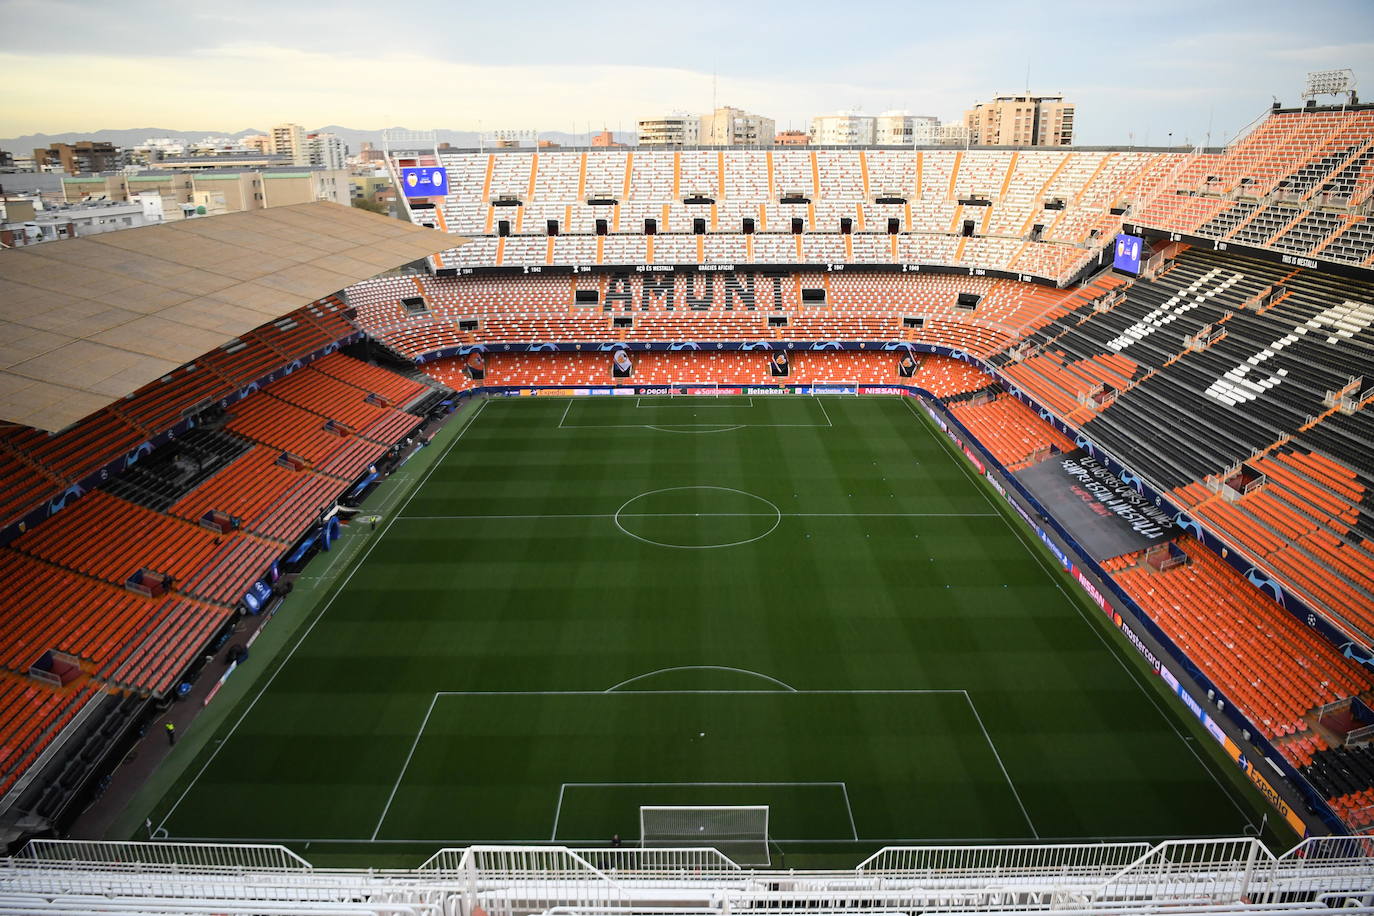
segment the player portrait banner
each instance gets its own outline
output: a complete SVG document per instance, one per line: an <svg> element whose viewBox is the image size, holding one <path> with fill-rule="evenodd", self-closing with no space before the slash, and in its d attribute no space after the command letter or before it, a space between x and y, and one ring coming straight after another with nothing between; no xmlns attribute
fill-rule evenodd
<svg viewBox="0 0 1374 916"><path fill-rule="evenodd" d="M633 360L629 352L625 350L617 350L612 354L611 365L611 376L615 379L627 379L632 377L634 365Z"/></svg>
<svg viewBox="0 0 1374 916"><path fill-rule="evenodd" d="M485 379L485 362L484 355L479 351L471 351L464 359L462 365L462 371L470 380L481 381Z"/></svg>
<svg viewBox="0 0 1374 916"><path fill-rule="evenodd" d="M901 356L898 362L898 376L902 378L912 378L916 374L917 364L914 354L907 352Z"/></svg>
<svg viewBox="0 0 1374 916"><path fill-rule="evenodd" d="M769 359L771 376L777 378L784 378L789 376L790 372L790 362L786 351L778 351L770 354Z"/></svg>

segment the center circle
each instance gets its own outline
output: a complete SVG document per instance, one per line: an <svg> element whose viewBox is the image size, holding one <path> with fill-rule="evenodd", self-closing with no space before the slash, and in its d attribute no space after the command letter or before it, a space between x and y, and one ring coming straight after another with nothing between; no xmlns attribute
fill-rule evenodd
<svg viewBox="0 0 1374 916"><path fill-rule="evenodd" d="M738 546L759 540L773 532L781 522L781 510L769 500L738 489L716 486L684 486L647 491L626 501L614 514L614 523L625 534L640 541L658 546L683 549L709 549Z"/></svg>

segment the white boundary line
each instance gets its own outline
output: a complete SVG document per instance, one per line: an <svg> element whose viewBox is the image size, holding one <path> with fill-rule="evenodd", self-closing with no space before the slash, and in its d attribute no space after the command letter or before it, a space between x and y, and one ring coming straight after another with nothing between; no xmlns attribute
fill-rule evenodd
<svg viewBox="0 0 1374 916"><path fill-rule="evenodd" d="M750 423L740 424L718 423L666 423L659 425L630 423L622 424L566 424L572 403L579 400L590 401L598 399L569 397L556 429L652 429L665 432L686 433L724 432L747 428L833 428L833 424L820 395L798 395L782 401L795 403L804 398L814 401L819 405L825 420L825 424L807 423ZM674 399L666 396L636 396L635 408L659 406L663 405L641 405L639 401L648 398L670 402ZM731 395L726 397L746 397L749 401L748 408L754 408L753 396L743 395ZM742 407L746 405L723 405L729 407ZM614 403L616 399L610 398L610 402Z"/></svg>
<svg viewBox="0 0 1374 916"><path fill-rule="evenodd" d="M775 678L745 669L722 666L681 666L648 672L603 690L560 690L436 691L433 696L370 839L356 842L376 842L382 825L440 697L581 696L618 697L708 694L713 695L767 695L786 696L849 695L957 695L963 696L1035 839L1042 839L1035 826L969 692L960 688L860 689L796 689ZM692 689L616 691L618 688L641 678L665 672L699 668L753 674L779 684L785 690ZM685 785L700 786L839 785L842 790L855 842L864 841L858 835L845 782L640 782L562 783L559 795L550 842L556 842L564 789L569 786L652 786ZM836 840L777 840L781 843L851 842L850 839ZM396 839L379 842L401 842Z"/></svg>
<svg viewBox="0 0 1374 916"><path fill-rule="evenodd" d="M1106 638L1100 627L1085 614L1081 604L1065 591L1056 570L1048 565L1042 556L1005 514L997 512L1005 524L1042 568L1085 624L1098 638L1108 653L1119 663L1176 735L1241 815L1246 824L1256 828L1252 816L1232 794L1210 763L1200 755L1193 742L1179 727L1176 715L1160 703L1159 699L1140 678L1135 669L1131 667ZM953 459L986 502L996 510L997 506L980 483L969 470L963 456L952 452L952 443L942 438L931 426L926 424L908 397L904 399L913 414L917 417L919 426L944 447L946 454L953 455Z"/></svg>
<svg viewBox="0 0 1374 916"><path fill-rule="evenodd" d="M617 513L582 513L578 514L461 515L407 516L398 520L407 521L476 520L609 519L616 517ZM990 518L1001 517L996 513L804 513L783 512L781 517L788 518ZM622 518L722 517L774 517L775 513L622 513L617 514Z"/></svg>
<svg viewBox="0 0 1374 916"><path fill-rule="evenodd" d="M847 790L847 783L841 782L840 784L849 818L852 832L855 841L859 841L859 838L855 821Z"/></svg>
<svg viewBox="0 0 1374 916"><path fill-rule="evenodd" d="M175 842L258 844L374 844L410 845L433 844L452 846L481 845L493 843L491 836L467 838L438 837L370 840L366 838L316 837L222 837L177 835L163 838ZM1041 843L1120 843L1149 841L1234 839L1234 835L1217 833L1189 835L1176 834L1042 837ZM948 837L905 837L861 838L858 843L881 845L1013 845L1016 838L952 836ZM850 837L824 840L795 840L770 838L770 843L777 845L795 845L821 843L855 843ZM558 845L577 847L604 845L607 838L603 837L568 839ZM532 838L500 841L507 844L548 846L548 840Z"/></svg>
<svg viewBox="0 0 1374 916"><path fill-rule="evenodd" d="M645 425L642 428L677 434L706 434L726 432L747 428L747 425L739 425L721 426L716 428L696 429L676 429L669 427L653 425Z"/></svg>
<svg viewBox="0 0 1374 916"><path fill-rule="evenodd" d="M821 397L814 395L810 396L818 403L826 420L827 427L833 428L833 423L825 407L824 402Z"/></svg>
<svg viewBox="0 0 1374 916"><path fill-rule="evenodd" d="M409 495L390 518L387 524L340 583L325 605L287 653L237 720L216 746L194 777L163 817L157 829L165 832L165 825L188 794L247 717L318 623L323 619L339 595L344 591L354 575L364 564L375 547L384 540L392 525L427 482L436 469L442 465L453 448L476 423L489 401L484 399L462 430L458 433L411 491Z"/></svg>
<svg viewBox="0 0 1374 916"><path fill-rule="evenodd" d="M694 423L690 424L676 423L667 423L663 425L688 428L716 428L734 425L739 428L827 428L829 424L771 423L755 423L739 424L717 423ZM648 424L630 424L584 424L562 425L558 428L567 429L635 429L658 428Z"/></svg>
<svg viewBox="0 0 1374 916"><path fill-rule="evenodd" d="M1002 512L974 478L959 456L953 454L953 459L986 502L995 510L991 513L931 513L871 514L901 517L943 516L948 517L999 517L1046 572L1064 597L1138 686L1169 726L1185 745L1246 821L1253 826L1248 814L1209 765L1198 753L1192 742L1178 727L1173 716L1141 681L1136 671L1128 665L1100 631L1085 615L1081 606L1064 590L1057 577L1039 554ZM397 511L389 520L380 537L375 540L333 594L325 606L298 639L254 698L162 819L157 829L166 834L165 826L181 803L252 710L296 651L331 607L334 601L397 519L458 442L477 421L478 416L490 401L484 401L462 431L450 442L442 456L436 460ZM850 689L846 690L791 690L798 694L852 694L963 693L1019 804L1021 799L968 691L959 689ZM382 815L384 819L439 696L496 695L606 695L611 691L438 691L432 696L430 705L422 722ZM314 839L250 838L233 838L239 841L347 843L410 843L433 842L429 840L378 840L376 836L381 824L381 819L371 839L351 839L319 838ZM703 693L708 694L739 694L782 693L782 691L754 690L639 690L621 692L614 695ZM564 516L417 516L409 518L418 519L580 518L605 516L568 515ZM909 403L910 399L903 398L923 429L940 444L946 454L951 454L949 447L921 418L921 414ZM867 840L863 842L903 843L908 842L934 842L930 837L904 839L896 838ZM176 837L181 840L224 841L223 837ZM1162 837L1097 837L1104 840L1160 839ZM850 514L836 513L816 515L840 517L864 517L870 514ZM779 844L822 842L815 840L773 840ZM1021 809L1034 833L1035 829L1022 803ZM569 398L564 413L565 418L574 399ZM1205 833L1197 838L1215 836ZM950 840L966 841L967 837ZM467 842L454 840L445 842Z"/></svg>
<svg viewBox="0 0 1374 916"><path fill-rule="evenodd" d="M666 404L677 406L712 406L710 405L688 405L674 404L675 400L679 402L684 398L711 398L719 400L733 399L744 399L748 401L747 405L732 403L723 405L729 407L754 407L753 396L735 394L733 395L699 395L659 396L652 395L646 396L636 396L635 408L652 407L660 407ZM649 399L660 403L644 405L639 402Z"/></svg>
<svg viewBox="0 0 1374 916"><path fill-rule="evenodd" d="M779 507L770 500L736 488L707 485L662 488L643 492L626 500L612 517L615 527L628 536L644 543L672 549L702 550L740 546L761 540L771 534L781 523L783 515ZM737 494L766 503L772 507L774 522L767 530L753 537L730 542L695 545L679 545L653 539L635 533L621 524L621 518L642 517L744 517L749 518L760 517L759 513L666 513L642 515L623 513L624 508L637 500L662 493L672 492L682 490L715 490Z"/></svg>
<svg viewBox="0 0 1374 916"><path fill-rule="evenodd" d="M959 688L935 688L809 689L790 688L786 690L766 689L647 689L624 691L575 689L571 690L505 690L437 691L438 696L625 696L631 697L645 695L693 695L697 694L746 695L768 694L779 695L865 695L967 694L966 690Z"/></svg>
<svg viewBox="0 0 1374 916"><path fill-rule="evenodd" d="M414 739L395 783L372 834L371 840L375 841L405 774L408 768L439 697L437 692L433 697Z"/></svg>
<svg viewBox="0 0 1374 916"><path fill-rule="evenodd" d="M561 783L550 838L551 843L558 843L557 831L566 789L571 788L634 787L660 787L681 786L704 787L777 787L840 788L853 836L842 840L826 839L793 840L788 842L860 842L846 784L842 781L755 782L739 782L683 781L679 782L581 782ZM767 840L772 843L772 836Z"/></svg>
<svg viewBox="0 0 1374 916"><path fill-rule="evenodd" d="M729 666L703 665L688 665L686 666L676 666L663 668L637 675L622 681L606 689L603 693L611 693L622 687L640 680L660 674L689 670L711 670L745 674L767 680L781 687L790 692L798 692L794 687L772 676L747 669Z"/></svg>
<svg viewBox="0 0 1374 916"><path fill-rule="evenodd" d="M975 719L987 742L998 764L1034 837L1038 840L1040 836L1001 757L999 752L984 723L970 694L965 690L963 692Z"/></svg>

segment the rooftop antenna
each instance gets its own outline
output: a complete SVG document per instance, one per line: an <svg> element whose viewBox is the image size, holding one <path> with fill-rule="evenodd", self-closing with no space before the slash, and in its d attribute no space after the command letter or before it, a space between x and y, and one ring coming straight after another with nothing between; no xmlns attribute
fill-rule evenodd
<svg viewBox="0 0 1374 916"><path fill-rule="evenodd" d="M717 71L716 62L713 58L712 87L712 104L711 109L713 114L717 108Z"/></svg>
<svg viewBox="0 0 1374 916"><path fill-rule="evenodd" d="M1029 89L1030 83L1031 63L1029 59L1028 60L1026 70L1025 93L1028 98L1031 94Z"/></svg>

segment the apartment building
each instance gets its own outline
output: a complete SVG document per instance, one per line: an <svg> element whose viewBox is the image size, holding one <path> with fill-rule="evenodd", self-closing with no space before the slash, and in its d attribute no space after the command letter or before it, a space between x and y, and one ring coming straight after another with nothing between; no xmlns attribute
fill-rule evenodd
<svg viewBox="0 0 1374 916"><path fill-rule="evenodd" d="M777 126L773 119L728 106L724 106L704 115L692 115L681 111L638 120L638 145L644 147L715 146L755 146L773 144Z"/></svg>
<svg viewBox="0 0 1374 916"><path fill-rule="evenodd" d="M1065 102L1062 95L1040 96L1024 94L997 96L992 101L978 104L965 113L964 120L971 145L1040 146L1067 146L1072 144L1075 104Z"/></svg>

